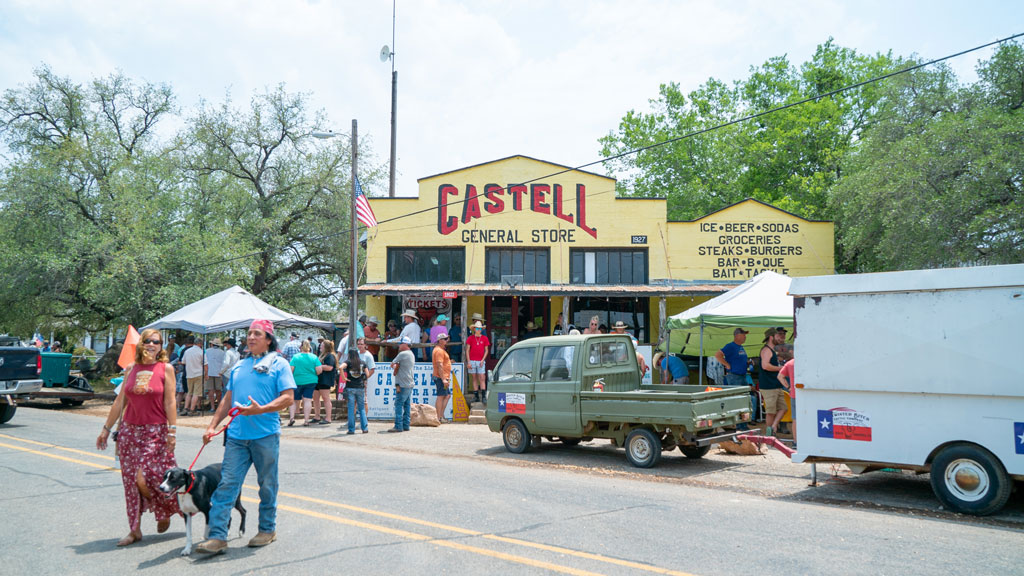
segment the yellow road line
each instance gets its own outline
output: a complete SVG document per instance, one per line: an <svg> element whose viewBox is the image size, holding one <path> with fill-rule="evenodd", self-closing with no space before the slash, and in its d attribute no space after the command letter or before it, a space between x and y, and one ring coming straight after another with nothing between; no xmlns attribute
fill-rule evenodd
<svg viewBox="0 0 1024 576"><path fill-rule="evenodd" d="M73 458L63 456L56 454L31 449L4 443L0 443L0 447L4 447L56 459L70 462L108 471L117 471L120 469Z"/></svg>
<svg viewBox="0 0 1024 576"><path fill-rule="evenodd" d="M47 443L30 440L7 435L5 434L0 434L0 437L31 444L53 448L60 450L84 455L105 460L116 461L116 458L93 452L80 450Z"/></svg>
<svg viewBox="0 0 1024 576"><path fill-rule="evenodd" d="M538 549L587 559L643 571L672 576L695 576L690 573L672 570L652 565L625 560L577 550L495 535L410 517L355 506L307 496L279 491L278 495L312 503L332 507L349 510L366 514L449 531L470 536L475 536L510 544ZM244 485L246 489L258 491L258 486Z"/></svg>
<svg viewBox="0 0 1024 576"><path fill-rule="evenodd" d="M285 505L278 503L278 509L350 526L356 527L444 547L494 558L560 573L569 574L575 576L603 576L598 573L517 555L487 549L456 542L434 538L421 534L322 513ZM242 501L259 504L259 499L243 496Z"/></svg>
<svg viewBox="0 0 1024 576"><path fill-rule="evenodd" d="M509 544L542 550L669 576L695 576L688 573L582 551L496 535L410 517L287 492L278 492L281 496L312 503L371 515L501 542ZM442 546L571 574L595 574L588 572L515 555L498 552L446 540L439 540L420 534L279 504L278 508L335 522L415 540L427 540ZM3 443L0 446L109 471L119 471L120 469L72 458ZM1 434L0 437L113 461L114 457ZM244 484L244 488L258 492L259 487ZM245 501L258 503L257 499L245 497Z"/></svg>

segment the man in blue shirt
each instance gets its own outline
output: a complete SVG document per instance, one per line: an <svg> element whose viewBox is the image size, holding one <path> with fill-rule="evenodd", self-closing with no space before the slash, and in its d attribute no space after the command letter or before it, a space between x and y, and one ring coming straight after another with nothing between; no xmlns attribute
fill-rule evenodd
<svg viewBox="0 0 1024 576"><path fill-rule="evenodd" d="M248 542L249 547L263 547L276 539L276 501L278 490L278 474L280 423L279 411L293 403L293 391L296 387L289 363L278 353L273 324L270 320L253 320L248 332L247 341L250 356L236 364L230 373L223 398L203 437L204 444L208 444L233 405L242 409L228 424L223 458L221 482L211 498L207 540L197 547L198 552L213 554L223 552L227 547L227 533L230 514L250 466L256 468L260 488L259 533Z"/></svg>
<svg viewBox="0 0 1024 576"><path fill-rule="evenodd" d="M748 361L747 355L743 347L746 337L749 332L737 327L734 331L734 340L715 353L715 357L726 369L725 386L746 386L747 361Z"/></svg>
<svg viewBox="0 0 1024 576"><path fill-rule="evenodd" d="M688 384L688 369L684 362L679 357L672 354L666 354L663 360L661 360L659 367L661 371L662 379L662 384L681 385Z"/></svg>

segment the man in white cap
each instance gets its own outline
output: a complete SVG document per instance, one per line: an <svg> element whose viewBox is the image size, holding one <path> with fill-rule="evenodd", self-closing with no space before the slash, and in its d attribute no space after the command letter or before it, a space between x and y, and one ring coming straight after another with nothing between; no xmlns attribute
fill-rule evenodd
<svg viewBox="0 0 1024 576"><path fill-rule="evenodd" d="M399 353L394 360L391 365L395 378L395 416L394 427L387 432L401 432L410 430L410 424L411 396L414 384L414 371L415 359L409 345L410 341L405 337L399 337Z"/></svg>
<svg viewBox="0 0 1024 576"><path fill-rule="evenodd" d="M408 338L410 343L417 343L421 342L421 329L417 319L416 311L412 309L408 309L401 315L404 323L400 336L386 341L394 344L400 342L403 337Z"/></svg>

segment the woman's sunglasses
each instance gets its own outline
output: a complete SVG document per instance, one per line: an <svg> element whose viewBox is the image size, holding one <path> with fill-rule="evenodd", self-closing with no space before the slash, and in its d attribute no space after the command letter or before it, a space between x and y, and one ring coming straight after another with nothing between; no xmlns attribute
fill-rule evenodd
<svg viewBox="0 0 1024 576"><path fill-rule="evenodd" d="M163 344L161 340L148 339L144 340L143 339L143 344L152 344L159 345Z"/></svg>

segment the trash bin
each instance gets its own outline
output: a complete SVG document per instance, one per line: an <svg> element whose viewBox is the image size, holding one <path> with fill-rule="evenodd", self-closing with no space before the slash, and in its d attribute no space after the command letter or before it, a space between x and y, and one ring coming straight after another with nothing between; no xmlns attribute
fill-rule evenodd
<svg viewBox="0 0 1024 576"><path fill-rule="evenodd" d="M66 387L68 384L72 358L72 354L45 352L41 353L42 367L40 378L42 379L45 387Z"/></svg>

